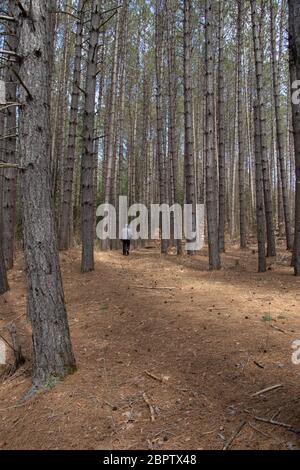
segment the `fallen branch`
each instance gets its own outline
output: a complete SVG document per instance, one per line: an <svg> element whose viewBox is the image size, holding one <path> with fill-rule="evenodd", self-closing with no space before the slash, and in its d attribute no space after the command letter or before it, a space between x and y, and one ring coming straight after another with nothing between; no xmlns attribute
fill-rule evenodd
<svg viewBox="0 0 300 470"><path fill-rule="evenodd" d="M257 417L254 417L255 420L261 422L272 425L282 427L290 431L291 432L298 434L300 434L300 430L297 430L292 427L294 426L285 423L274 420L273 418L269 419Z"/></svg>
<svg viewBox="0 0 300 470"><path fill-rule="evenodd" d="M151 422L155 422L155 412L153 407L150 402L150 401L147 396L145 392L143 395L143 399L149 408L151 417Z"/></svg>
<svg viewBox="0 0 300 470"><path fill-rule="evenodd" d="M138 289L155 290L175 290L178 288L174 287L154 287L138 286L133 286Z"/></svg>
<svg viewBox="0 0 300 470"><path fill-rule="evenodd" d="M279 385L276 385L266 388L255 393L251 395L252 398L269 392L270 391L272 391L283 387L283 385L281 384L277 384Z"/></svg>
<svg viewBox="0 0 300 470"><path fill-rule="evenodd" d="M148 371L145 371L145 374L151 378L162 383L164 383L164 380L161 378Z"/></svg>
<svg viewBox="0 0 300 470"><path fill-rule="evenodd" d="M287 334L287 332L276 326L271 324L270 326L274 329L284 334Z"/></svg>
<svg viewBox="0 0 300 470"><path fill-rule="evenodd" d="M223 452L224 451L228 450L231 445L236 438L240 433L243 428L246 424L246 421L245 421L243 422L242 422L232 436L229 440L225 445L223 448Z"/></svg>

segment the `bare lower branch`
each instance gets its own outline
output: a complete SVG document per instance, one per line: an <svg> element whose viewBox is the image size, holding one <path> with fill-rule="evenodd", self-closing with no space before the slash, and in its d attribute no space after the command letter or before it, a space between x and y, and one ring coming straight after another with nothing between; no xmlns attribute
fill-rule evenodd
<svg viewBox="0 0 300 470"><path fill-rule="evenodd" d="M0 21L5 21L14 22L15 20L15 18L10 16L2 15L0 15Z"/></svg>

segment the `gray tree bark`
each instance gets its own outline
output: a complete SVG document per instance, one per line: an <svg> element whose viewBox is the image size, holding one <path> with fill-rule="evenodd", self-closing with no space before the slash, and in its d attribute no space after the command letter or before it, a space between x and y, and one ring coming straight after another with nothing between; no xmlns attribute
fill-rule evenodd
<svg viewBox="0 0 300 470"><path fill-rule="evenodd" d="M281 116L280 90L279 71L277 57L277 47L276 22L276 17L273 0L270 0L270 11L271 33L271 50L272 60L273 82L273 89L275 109L276 125L277 148L280 171L280 178L282 193L283 209L284 213L285 227L287 250L292 250L293 246L292 232L291 227L290 212L286 172L286 165L284 157L284 137L283 122Z"/></svg>
<svg viewBox="0 0 300 470"><path fill-rule="evenodd" d="M244 116L243 87L243 43L244 45L243 36L243 7L244 3L242 0L238 0L237 36L237 45L238 65L237 69L238 71L238 133L239 155L239 200L240 222L240 245L241 249L245 249L247 247L246 214L246 204L245 181L245 144L244 137L245 133Z"/></svg>
<svg viewBox="0 0 300 470"><path fill-rule="evenodd" d="M163 57L164 26L163 19L163 10L162 1L158 0L156 8L156 97L157 131L157 157L159 165L159 176L160 198L160 203L165 205L167 196L166 191L166 172L163 141L163 114L162 91L162 79ZM168 250L168 241L162 239L161 246L161 254L167 254Z"/></svg>
<svg viewBox="0 0 300 470"><path fill-rule="evenodd" d="M217 270L221 268L219 248L218 225L218 213L217 200L215 196L216 189L218 186L216 179L216 163L214 141L214 71L213 48L213 34L212 36L213 21L212 0L206 0L205 5L205 44L206 66L206 122L205 126L206 138L206 197L207 213L208 233L209 255L209 270Z"/></svg>
<svg viewBox="0 0 300 470"><path fill-rule="evenodd" d="M19 134L22 171L21 184L23 215L24 247L28 292L28 311L32 326L34 369L33 384L34 388L53 386L67 375L74 372L76 368L71 342L65 305L56 238L53 206L51 198L50 151L51 141L50 132L49 53L48 42L50 30L50 18L49 5L46 0L22 0L25 13L18 11L18 24L20 35L18 54L21 58L19 74L22 82L27 87L20 86L20 98L24 105L20 110Z"/></svg>
<svg viewBox="0 0 300 470"><path fill-rule="evenodd" d="M14 260L14 247L15 229L16 207L17 177L17 170L12 168L5 171L3 177L3 199L2 203L3 209L3 251L7 270L12 269ZM5 146L4 159L6 163L16 164L16 144L17 122L16 106L11 106L6 111L6 128L5 135L12 136L5 140ZM17 89L16 82L16 76L12 70L12 66L8 65L5 76L6 88L6 103L16 103L16 93ZM7 22L7 30L8 34L6 40L8 50L16 52L18 44L17 27L16 22ZM8 15L13 17L16 11L16 0L9 0L8 5ZM13 68L17 71L18 67L16 63Z"/></svg>
<svg viewBox="0 0 300 470"><path fill-rule="evenodd" d="M219 55L218 62L219 60L218 69L218 148L219 170L219 247L220 253L225 253L225 230L226 208L226 184L225 151L225 142L226 138L225 125L225 93L224 70L224 0L219 0Z"/></svg>
<svg viewBox="0 0 300 470"><path fill-rule="evenodd" d="M263 181L261 158L261 154L260 150L261 146L260 139L260 128L258 108L257 103L255 103L254 108L254 122L255 144L255 155L256 177L256 213L257 229L258 251L258 272L266 272L266 247L265 224L265 211L264 204Z"/></svg>
<svg viewBox="0 0 300 470"><path fill-rule="evenodd" d="M76 34L75 55L72 90L69 131L67 154L64 171L63 182L63 195L61 203L59 230L59 250L67 250L70 248L71 240L70 236L72 232L70 225L72 219L71 215L72 207L72 202L73 180L75 163L76 141L76 137L78 117L78 110L80 95L81 72L82 52L84 11L83 10L84 0L79 0L78 3L77 13L79 18L77 22Z"/></svg>
<svg viewBox="0 0 300 470"><path fill-rule="evenodd" d="M273 216L272 197L269 169L268 154L266 135L266 117L263 87L263 71L262 50L261 37L258 19L257 6L256 0L251 0L251 10L252 24L256 77L256 84L258 103L258 110L261 129L260 135L261 145L261 156L263 176L264 190L265 207L267 227L267 233L268 249L267 253L270 258L276 256L276 247Z"/></svg>
<svg viewBox="0 0 300 470"><path fill-rule="evenodd" d="M300 105L295 103L292 99L292 111L294 140L295 156L296 176L296 186L295 209L295 232L294 245L293 262L295 274L296 276L300 276ZM293 94L294 90L293 85L296 80L300 80L300 7L298 1L294 0L289 0L289 51L290 71L291 85Z"/></svg>
<svg viewBox="0 0 300 470"><path fill-rule="evenodd" d="M193 231L196 227L196 221L195 217L196 213L196 199L195 176L194 138L193 127L193 108L192 104L193 100L192 85L192 42L191 19L191 0L186 0L184 3L184 104L185 126L185 151L184 155L185 169L186 204L191 205L193 208L192 212L193 216ZM188 255L193 255L193 251L188 251ZM189 243L191 240L187 240Z"/></svg>
<svg viewBox="0 0 300 470"><path fill-rule="evenodd" d="M93 0L91 13L87 67L85 91L84 119L83 140L83 150L81 170L81 182L82 192L81 196L82 212L81 216L82 246L82 255L81 272L86 273L94 270L94 253L95 231L95 208L94 173L95 169L94 160L94 145L95 107L96 89L97 67L100 28L102 19L102 0Z"/></svg>

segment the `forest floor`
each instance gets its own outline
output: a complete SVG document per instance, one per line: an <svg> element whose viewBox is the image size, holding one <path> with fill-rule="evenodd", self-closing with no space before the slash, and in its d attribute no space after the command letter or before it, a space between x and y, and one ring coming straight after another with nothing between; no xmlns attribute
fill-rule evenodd
<svg viewBox="0 0 300 470"><path fill-rule="evenodd" d="M12 320L16 321L25 353L29 359L25 366L12 376L0 379L0 449L179 449L221 449L225 446L235 449L300 449L300 435L293 431L300 430L300 367L292 364L292 342L300 339L300 280L293 277L287 253L283 251L266 274L257 274L257 256L250 250L241 253L236 247L231 247L223 258L223 269L219 272L207 272L207 250L192 258L169 255L163 259L157 249L135 251L126 259L117 252L96 254L96 271L84 276L80 274L80 251L76 249L60 256L73 343L79 371L52 390L40 393L24 404L21 400L30 385L30 329L25 318L26 302L22 256L18 256L15 269L9 274L11 291L0 299L0 333L8 339L6 327ZM256 417L268 420L275 416L276 424L260 422ZM281 386L262 394L253 395L262 390L277 385Z"/></svg>

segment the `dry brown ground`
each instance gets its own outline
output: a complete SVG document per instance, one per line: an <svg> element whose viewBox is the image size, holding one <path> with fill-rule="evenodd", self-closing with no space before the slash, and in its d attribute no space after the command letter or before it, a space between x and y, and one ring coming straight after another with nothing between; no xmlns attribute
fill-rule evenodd
<svg viewBox="0 0 300 470"><path fill-rule="evenodd" d="M250 251L241 254L234 246L223 258L225 269L216 273L208 273L206 252L193 258L170 256L162 258L156 250L135 251L130 258L124 258L118 253L96 253L96 272L84 276L80 275L80 252L76 249L62 256L62 267L73 342L79 368L77 373L52 390L41 393L25 404L20 401L30 384L30 362L20 371L0 383L0 449L221 449L244 421L245 425L232 444L233 449L294 449L300 446L299 435L281 427L256 421L255 417L270 418L279 412L276 420L300 429L300 368L291 363L291 342L300 338L299 279L294 278L284 254L265 275L256 274L256 256ZM25 289L22 258L18 257L16 267L10 275L11 292L0 300L0 334L7 335L5 326L18 316L17 323L26 355L30 357L30 331L25 319ZM280 383L282 388L251 398L252 393ZM152 423L147 399L153 407L156 420ZM156 288L175 287L169 290Z"/></svg>

